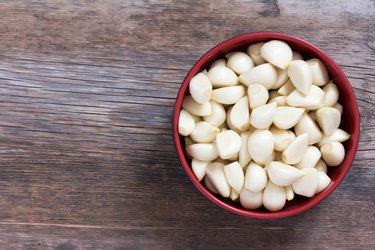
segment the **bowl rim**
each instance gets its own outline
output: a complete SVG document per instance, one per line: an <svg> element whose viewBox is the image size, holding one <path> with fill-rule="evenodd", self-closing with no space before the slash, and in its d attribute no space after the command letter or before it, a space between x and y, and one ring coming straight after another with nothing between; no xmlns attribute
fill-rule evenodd
<svg viewBox="0 0 375 250"><path fill-rule="evenodd" d="M300 38L281 33L269 32L256 32L254 33L248 33L234 37L220 43L212 48L201 57L193 66L189 71L182 83L179 90L174 107L173 126L173 131L174 143L179 160L189 178L198 189L202 193L210 200L224 209L243 216L262 219L273 219L291 216L307 210L318 204L330 195L340 184L348 172L351 166L358 148L360 129L360 116L357 101L352 86L342 70L333 59L316 46ZM304 47L307 47L315 53L319 55L319 58L323 58L331 64L337 72L344 86L348 91L350 100L353 102L354 128L352 135L353 141L353 149L345 156L349 158L347 166L340 166L344 168L337 178L335 182L322 192L315 198L296 207L290 210L285 211L281 210L276 212L260 212L256 210L247 210L244 208L238 208L228 203L223 201L208 190L203 184L198 181L186 160L184 150L181 146L180 136L178 132L178 121L184 95L189 83L188 80L192 78L198 71L204 63L217 53L223 50L229 46L251 38L259 38L263 40L270 39L278 39L283 41L296 43Z"/></svg>

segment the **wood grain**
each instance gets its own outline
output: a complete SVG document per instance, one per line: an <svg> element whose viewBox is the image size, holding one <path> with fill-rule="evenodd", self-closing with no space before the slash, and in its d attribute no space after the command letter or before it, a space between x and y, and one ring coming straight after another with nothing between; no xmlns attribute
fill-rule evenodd
<svg viewBox="0 0 375 250"><path fill-rule="evenodd" d="M95 0L79 1L43 1L7 0L0 3L0 249L246 249L250 248L289 249L321 248L344 249L375 249L374 193L375 133L375 30L374 26L375 2L370 0L358 1L198 1L156 0L144 1ZM318 46L335 60L342 68L352 84L360 106L361 118L361 142L352 168L340 187L322 203L307 212L289 218L266 221L240 217L223 210L202 196L187 178L178 161L172 140L171 127L174 100L183 79L195 61L213 46L224 40L240 34L257 31L272 31L286 33L300 37Z"/></svg>

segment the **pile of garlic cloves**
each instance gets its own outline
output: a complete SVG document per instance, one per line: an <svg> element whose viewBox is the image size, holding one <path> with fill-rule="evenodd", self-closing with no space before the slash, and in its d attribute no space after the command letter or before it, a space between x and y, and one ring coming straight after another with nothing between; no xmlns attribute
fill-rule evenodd
<svg viewBox="0 0 375 250"><path fill-rule="evenodd" d="M270 211L280 211L287 201L293 200L295 194L307 197L311 197L327 188L331 182L327 172L327 167L336 167L344 161L345 151L342 143L351 137L348 133L339 128L344 107L338 103L339 93L337 86L330 80L326 67L320 60L315 58L304 61L299 53L291 49L287 43L277 40L272 40L265 43L251 44L245 52L238 51L227 54L224 58L214 61L208 69L199 73L192 78L189 85L189 95L185 96L179 118L178 131L185 139L186 150L191 159L191 168L197 179L203 182L210 191L240 203L246 209L256 209L263 206Z"/></svg>

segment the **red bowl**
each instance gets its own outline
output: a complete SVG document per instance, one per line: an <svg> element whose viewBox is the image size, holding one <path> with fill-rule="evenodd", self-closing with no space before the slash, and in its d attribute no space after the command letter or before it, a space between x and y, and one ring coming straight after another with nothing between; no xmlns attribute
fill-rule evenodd
<svg viewBox="0 0 375 250"><path fill-rule="evenodd" d="M202 57L198 61L188 73L181 86L175 103L173 125L173 133L176 150L181 163L189 178L200 191L209 199L223 208L240 215L257 218L264 218L268 219L286 217L299 213L308 209L319 203L334 191L342 181L349 170L356 153L359 139L360 123L360 117L357 102L352 88L348 80L343 72L334 60L317 47L301 39L289 35L276 33L262 32L242 35L228 40L218 45L210 50ZM194 175L190 167L191 161L186 154L183 137L178 134L178 124L179 116L184 96L188 94L188 85L192 77L210 65L213 61L219 58L223 58L225 54L234 51L246 51L247 45L254 43L268 41L272 39L277 39L285 41L292 49L301 53L305 60L312 58L319 58L325 65L329 73L330 78L336 83L340 94L339 102L343 105L343 113L340 127L351 134L351 138L343 144L346 151L346 155L342 165L328 168L328 175L333 181L325 190L311 198L296 196L292 201L288 201L282 210L275 212L271 212L262 207L256 210L249 210L244 208L238 203L233 202L227 198L223 198L210 192L203 183L199 182Z"/></svg>

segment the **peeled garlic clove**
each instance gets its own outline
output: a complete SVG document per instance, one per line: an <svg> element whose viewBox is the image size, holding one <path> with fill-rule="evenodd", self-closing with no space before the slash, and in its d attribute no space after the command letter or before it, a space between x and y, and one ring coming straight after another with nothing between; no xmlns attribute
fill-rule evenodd
<svg viewBox="0 0 375 250"><path fill-rule="evenodd" d="M306 95L309 93L312 83L313 77L312 79L312 74L311 70L309 66L305 61L301 60L295 60L290 63L288 67L288 75L291 80L291 81L296 88L297 89L301 92Z"/></svg>
<svg viewBox="0 0 375 250"><path fill-rule="evenodd" d="M284 85L279 88L278 93L283 96L287 96L291 93L296 89L293 84L289 79Z"/></svg>
<svg viewBox="0 0 375 250"><path fill-rule="evenodd" d="M296 125L301 118L305 110L303 108L299 108L282 106L283 107L277 107L274 119L274 121L273 121L275 125L276 126L281 129L287 129L291 128Z"/></svg>
<svg viewBox="0 0 375 250"><path fill-rule="evenodd" d="M191 114L199 116L206 116L211 114L211 107L209 102L205 102L204 104L200 104L195 101L191 96L185 96L183 102L182 107L186 110Z"/></svg>
<svg viewBox="0 0 375 250"><path fill-rule="evenodd" d="M202 143L208 143L213 141L216 139L216 135L220 132L220 129L214 126L209 123L204 121L199 121L201 122L196 123L195 127L193 131L190 135L190 136L195 142Z"/></svg>
<svg viewBox="0 0 375 250"><path fill-rule="evenodd" d="M296 51L292 51L293 56L292 54L292 60L303 60L303 59L302 55L298 52Z"/></svg>
<svg viewBox="0 0 375 250"><path fill-rule="evenodd" d="M192 168L194 174L198 180L199 181L201 181L203 178L205 176L207 167L210 162L201 161L196 159L192 159L192 160L191 164Z"/></svg>
<svg viewBox="0 0 375 250"><path fill-rule="evenodd" d="M299 169L308 168L314 168L321 157L321 153L319 149L317 147L313 146L309 146L307 149L305 154L300 162L295 165L295 167Z"/></svg>
<svg viewBox="0 0 375 250"><path fill-rule="evenodd" d="M308 94L306 95L297 90L295 90L287 96L287 104L290 106L299 107L311 110L322 108L324 105L325 95L322 89L321 90L318 86L312 85Z"/></svg>
<svg viewBox="0 0 375 250"><path fill-rule="evenodd" d="M276 153L276 151L273 151L271 155L268 157L263 165L265 168L266 169L269 164L270 163L274 161L275 161Z"/></svg>
<svg viewBox="0 0 375 250"><path fill-rule="evenodd" d="M182 136L186 136L190 135L193 131L195 126L195 122L191 115L185 110L182 109L180 112L178 126L179 135L180 133Z"/></svg>
<svg viewBox="0 0 375 250"><path fill-rule="evenodd" d="M252 84L260 84L266 87L266 89L270 89L275 83L277 79L277 73L275 69L271 64L267 63L265 63L257 66L244 73L239 76L238 80L245 85L248 86Z"/></svg>
<svg viewBox="0 0 375 250"><path fill-rule="evenodd" d="M319 142L322 138L323 137L322 133L319 128L315 122L308 114L304 113L301 118L300 120L296 125L294 129L296 134L299 135L304 134L302 133L307 133L309 138L309 145L312 145Z"/></svg>
<svg viewBox="0 0 375 250"><path fill-rule="evenodd" d="M220 163L214 162L215 163L211 163L208 165L206 170L207 176L215 188L219 192L221 196L225 197L229 197L230 193L230 187L226 179L224 171L224 165Z"/></svg>
<svg viewBox="0 0 375 250"><path fill-rule="evenodd" d="M276 114L277 104L276 102L272 102L272 103L257 107L258 108L253 109L253 110L250 116L250 124L256 128L259 129L265 129L269 127L272 123Z"/></svg>
<svg viewBox="0 0 375 250"><path fill-rule="evenodd" d="M287 186L284 187L284 189L286 194L286 198L289 202L290 201L294 199L294 194L293 189L291 185Z"/></svg>
<svg viewBox="0 0 375 250"><path fill-rule="evenodd" d="M216 60L210 65L209 70L211 70L213 68L217 66L226 66L227 63L226 59L218 59Z"/></svg>
<svg viewBox="0 0 375 250"><path fill-rule="evenodd" d="M345 156L345 150L342 144L338 142L329 142L331 143L324 144L321 148L322 157L328 166L336 166L340 165L343 161Z"/></svg>
<svg viewBox="0 0 375 250"><path fill-rule="evenodd" d="M277 79L275 83L271 88L272 89L278 89L282 86L287 82L289 78L288 74L288 70L286 69L275 68L277 73Z"/></svg>
<svg viewBox="0 0 375 250"><path fill-rule="evenodd" d="M256 209L262 206L263 194L263 192L261 191L257 192L253 192L244 188L241 192L240 195L240 202L243 207L247 209Z"/></svg>
<svg viewBox="0 0 375 250"><path fill-rule="evenodd" d="M323 131L325 135L332 135L338 128L340 124L341 120L341 116L340 112L336 109L331 107L320 108L316 113L317 119L317 121L320 127Z"/></svg>
<svg viewBox="0 0 375 250"><path fill-rule="evenodd" d="M288 44L282 41L276 40L272 40L268 42L267 42L262 46L260 51L261 53L262 58L263 58L270 63L278 67L279 68L284 69L288 67L288 65L292 60L292 58L293 54L291 49Z"/></svg>
<svg viewBox="0 0 375 250"><path fill-rule="evenodd" d="M227 130L227 131L217 134L216 138L216 142L218 153L222 159L228 159L234 156L240 151L241 145L241 138L237 133L232 130Z"/></svg>
<svg viewBox="0 0 375 250"><path fill-rule="evenodd" d="M205 161L211 161L217 158L219 155L218 153L216 144L210 143L196 143L198 144L193 144L187 147L187 151L190 156L198 160Z"/></svg>
<svg viewBox="0 0 375 250"><path fill-rule="evenodd" d="M189 86L189 90L192 97L197 103L202 104L203 104L210 100L212 91L212 86L208 78L205 74L201 73L199 73L193 77L190 82Z"/></svg>
<svg viewBox="0 0 375 250"><path fill-rule="evenodd" d="M244 174L241 166L237 161L235 162L234 162L224 166L224 169L225 175L229 185L238 193L240 193L242 189L244 182Z"/></svg>
<svg viewBox="0 0 375 250"><path fill-rule="evenodd" d="M291 142L287 148L283 151L282 156L282 161L288 164L295 164L301 161L307 149L308 145L308 136L305 132L305 134L298 135L295 140Z"/></svg>
<svg viewBox="0 0 375 250"><path fill-rule="evenodd" d="M244 86L236 86L224 87L213 90L212 92L211 99L215 101L222 104L233 104L235 103L241 98L245 95L245 90Z"/></svg>
<svg viewBox="0 0 375 250"><path fill-rule="evenodd" d="M287 131L288 133L291 141L295 140L296 136L292 131L288 130Z"/></svg>
<svg viewBox="0 0 375 250"><path fill-rule="evenodd" d="M264 42L260 42L260 43L253 44L248 47L247 52L248 54L251 58L255 65L258 65L266 63L266 61L261 57L260 50L261 48L264 44Z"/></svg>
<svg viewBox="0 0 375 250"><path fill-rule="evenodd" d="M292 184L295 193L306 197L311 197L316 193L318 186L319 178L318 171L314 168L307 168L300 170L305 173L305 175Z"/></svg>
<svg viewBox="0 0 375 250"><path fill-rule="evenodd" d="M337 86L333 83L327 83L323 88L323 90L325 94L325 99L324 106L326 107L330 107L336 104L339 98L339 92Z"/></svg>
<svg viewBox="0 0 375 250"><path fill-rule="evenodd" d="M219 191L216 189L207 176L208 175L206 175L203 180L204 180L205 185L209 191L213 192L211 193L219 194Z"/></svg>
<svg viewBox="0 0 375 250"><path fill-rule="evenodd" d="M320 147L327 143L336 141L337 142L343 142L349 139L350 138L350 134L341 129L337 129L330 135L324 135L320 142L318 144Z"/></svg>
<svg viewBox="0 0 375 250"><path fill-rule="evenodd" d="M269 163L267 167L268 176L273 183L280 186L287 186L293 184L293 183L304 175L304 173L300 170L292 166L285 164L281 162L274 161L270 163Z"/></svg>
<svg viewBox="0 0 375 250"><path fill-rule="evenodd" d="M267 210L272 211L277 211L281 210L284 206L286 201L286 194L284 188L280 186L276 185L270 181L269 181L265 188L264 192L263 193L263 205Z"/></svg>
<svg viewBox="0 0 375 250"><path fill-rule="evenodd" d="M253 192L257 192L262 191L265 187L267 183L268 179L266 171L260 166L253 162L251 162L247 168L246 171L245 179L244 184L245 189L249 190Z"/></svg>
<svg viewBox="0 0 375 250"><path fill-rule="evenodd" d="M318 86L322 86L328 83L329 79L328 73L326 68L324 64L319 59L315 58L305 61L308 63L312 73L313 84Z"/></svg>
<svg viewBox="0 0 375 250"><path fill-rule="evenodd" d="M245 53L241 52L233 52L228 59L227 66L228 68L232 69L235 73L240 74L247 72L249 70L254 67L254 64L250 57Z"/></svg>
<svg viewBox="0 0 375 250"><path fill-rule="evenodd" d="M249 110L249 104L248 97L246 96L244 97L243 97L239 100L236 103L233 107L231 111L230 116L229 118L234 127L241 131L247 131L250 126L249 119L250 115Z"/></svg>
<svg viewBox="0 0 375 250"><path fill-rule="evenodd" d="M242 132L234 126L231 121L231 119L229 119L231 115L231 113L233 106L230 106L227 111L226 119L226 123L229 128L230 129L234 131L239 134Z"/></svg>
<svg viewBox="0 0 375 250"><path fill-rule="evenodd" d="M250 106L251 110L255 108L266 104L269 97L269 94L267 90L263 85L259 84L253 84L249 85L247 93L248 95Z"/></svg>
<svg viewBox="0 0 375 250"><path fill-rule="evenodd" d="M270 132L272 133L274 142L274 149L278 151L284 151L292 141L288 132L286 131L288 130L280 129L274 126L270 128Z"/></svg>
<svg viewBox="0 0 375 250"><path fill-rule="evenodd" d="M337 103L332 106L332 107L338 110L342 116L343 110L343 106L339 103Z"/></svg>
<svg viewBox="0 0 375 250"><path fill-rule="evenodd" d="M285 106L287 105L286 101L286 97L284 96L279 96L277 97L276 97L272 99L269 99L271 100L267 103L271 103L273 102L277 103L277 106Z"/></svg>
<svg viewBox="0 0 375 250"><path fill-rule="evenodd" d="M195 122L196 123L200 121L202 121L202 117L201 116L197 116L197 115L190 114L193 119Z"/></svg>
<svg viewBox="0 0 375 250"><path fill-rule="evenodd" d="M223 87L237 85L237 75L229 68L225 66L220 66L220 65L214 67L208 71L207 76L209 79L211 83L214 88L221 87Z"/></svg>
<svg viewBox="0 0 375 250"><path fill-rule="evenodd" d="M318 173L318 187L316 191L316 193L319 193L328 187L328 186L331 182L331 180L326 173L325 173L321 171L319 172Z"/></svg>
<svg viewBox="0 0 375 250"><path fill-rule="evenodd" d="M240 134L241 140L241 148L239 152L239 162L242 167L243 168L248 165L248 164L251 160L251 157L248 151L248 139L251 133L249 132L244 132Z"/></svg>
<svg viewBox="0 0 375 250"><path fill-rule="evenodd" d="M238 194L232 187L230 194L230 199L233 201L238 201L239 196L239 192Z"/></svg>
<svg viewBox="0 0 375 250"><path fill-rule="evenodd" d="M211 114L203 117L203 120L213 125L214 126L219 127L225 122L226 116L226 112L223 105L212 100L209 101L211 108Z"/></svg>
<svg viewBox="0 0 375 250"><path fill-rule="evenodd" d="M326 163L322 160L320 159L315 166L315 170L316 169L319 171L321 171L327 174L328 171Z"/></svg>
<svg viewBox="0 0 375 250"><path fill-rule="evenodd" d="M270 156L272 154L274 146L273 137L271 132L267 130L255 130L249 137L248 143L248 147L249 153L252 159L258 164L263 165Z"/></svg>
<svg viewBox="0 0 375 250"><path fill-rule="evenodd" d="M238 161L239 157L239 153L236 154L231 157L227 159L230 160L228 161L233 162Z"/></svg>

